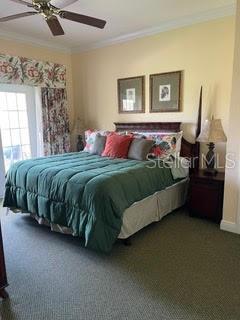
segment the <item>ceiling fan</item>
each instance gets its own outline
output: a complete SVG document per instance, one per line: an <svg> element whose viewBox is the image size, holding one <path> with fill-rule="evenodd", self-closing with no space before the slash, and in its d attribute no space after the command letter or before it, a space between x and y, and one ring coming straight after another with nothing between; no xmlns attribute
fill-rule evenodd
<svg viewBox="0 0 240 320"><path fill-rule="evenodd" d="M61 18L73 21L91 26L98 28L103 29L106 23L106 21L92 17L80 14L73 12L62 10L61 9L79 0L32 0L30 3L25 0L9 0L17 3L25 5L30 8L34 9L36 11L31 11L0 18L0 22L5 22L16 19L24 17L31 16L39 14L43 16L49 27L51 31L54 36L64 35L64 31L57 17L57 14Z"/></svg>

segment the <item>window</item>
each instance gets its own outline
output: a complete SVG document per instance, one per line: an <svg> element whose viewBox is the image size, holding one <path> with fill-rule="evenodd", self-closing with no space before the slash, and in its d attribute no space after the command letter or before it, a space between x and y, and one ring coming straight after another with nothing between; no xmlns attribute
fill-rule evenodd
<svg viewBox="0 0 240 320"><path fill-rule="evenodd" d="M29 134L28 118L26 100L26 93L4 92L0 92L0 123L2 139L2 143L4 158L5 170L8 170L12 163L20 160L27 159L31 157L31 152Z"/></svg>
<svg viewBox="0 0 240 320"><path fill-rule="evenodd" d="M16 85L0 85L0 113L1 145L0 150L1 155L0 160L4 163L0 164L0 170L5 172L9 169L10 165L17 161L31 158L40 155L38 148L39 144L38 139L39 136L38 131L38 126L36 113L36 100L35 98L36 90L32 87Z"/></svg>

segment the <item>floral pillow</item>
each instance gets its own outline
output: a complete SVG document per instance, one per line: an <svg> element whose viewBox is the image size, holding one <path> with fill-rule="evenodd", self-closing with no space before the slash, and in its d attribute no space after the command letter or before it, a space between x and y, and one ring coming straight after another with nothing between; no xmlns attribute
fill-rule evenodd
<svg viewBox="0 0 240 320"><path fill-rule="evenodd" d="M88 129L90 130L85 131L85 147L83 151L92 153L93 149L95 140L96 140L96 136L100 134L100 135L107 136L109 133L109 131L99 130L94 130Z"/></svg>
<svg viewBox="0 0 240 320"><path fill-rule="evenodd" d="M154 145L151 151L155 157L164 158L162 157L167 157L171 155L175 156L180 153L181 148L182 132L178 132L178 133L163 134L157 137L157 139L153 139L154 141Z"/></svg>
<svg viewBox="0 0 240 320"><path fill-rule="evenodd" d="M159 157L157 158L167 157L171 155L175 155L180 153L181 148L182 132L183 131L176 133L151 132L147 132L137 133L145 137L146 139L155 141L154 142L154 144L150 152L153 157Z"/></svg>

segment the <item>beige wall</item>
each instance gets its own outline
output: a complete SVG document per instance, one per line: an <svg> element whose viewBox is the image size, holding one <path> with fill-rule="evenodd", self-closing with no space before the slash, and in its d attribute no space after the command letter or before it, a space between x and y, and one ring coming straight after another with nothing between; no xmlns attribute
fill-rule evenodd
<svg viewBox="0 0 240 320"><path fill-rule="evenodd" d="M204 86L204 118L212 112L217 117L223 118L224 129L228 132L228 110L230 98L233 54L234 32L234 17L229 17L209 22L195 25L175 30L113 46L72 55L49 49L31 46L15 41L1 40L0 52L8 54L23 56L65 64L67 68L67 86L71 115L71 124L77 115L85 119L86 126L100 128L113 129L113 121L179 121L189 123L196 122L200 85ZM149 80L149 74L184 69L183 111L179 113L149 113ZM146 113L137 115L119 115L117 104L117 79L136 75L146 75ZM222 158L224 153L224 146L218 146L221 150Z"/></svg>
<svg viewBox="0 0 240 320"><path fill-rule="evenodd" d="M196 122L200 86L203 85L204 91L204 106L203 110L204 118L211 113L222 119L224 128L228 132L228 113L230 100L234 38L234 17L226 18L187 27L132 41L126 43L103 48L80 54L73 54L73 63L74 95L76 111L80 116L85 118L86 125L90 127L112 129L114 121L167 121ZM179 113L149 113L149 74L172 71L184 70L183 110ZM146 114L118 115L117 96L117 79L136 75L146 75ZM223 155L225 146L217 146L221 149Z"/></svg>
<svg viewBox="0 0 240 320"><path fill-rule="evenodd" d="M44 61L49 61L66 65L67 69L67 87L68 95L70 110L70 119L72 124L74 116L73 93L72 72L72 68L71 55L66 53L60 53L54 50L48 49L46 48L36 47L18 42L14 41L7 40L1 39L0 46L0 53L4 53L7 54L20 56L27 57Z"/></svg>
<svg viewBox="0 0 240 320"><path fill-rule="evenodd" d="M226 168L225 181L225 188L224 211L223 221L221 227L226 230L240 233L240 201L239 203L240 195L240 168L239 164L240 160L240 145L239 141L240 125L240 0L238 0L236 23L235 53L234 54L233 76L232 87L232 95L229 116L229 128L228 135L227 152L232 154L235 161L235 166L231 169Z"/></svg>

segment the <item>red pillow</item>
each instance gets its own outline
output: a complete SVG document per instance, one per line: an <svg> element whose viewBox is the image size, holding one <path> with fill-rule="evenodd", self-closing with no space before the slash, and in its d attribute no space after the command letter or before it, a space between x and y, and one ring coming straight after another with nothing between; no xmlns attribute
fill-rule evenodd
<svg viewBox="0 0 240 320"><path fill-rule="evenodd" d="M111 134L107 136L107 138L104 151L103 150L102 156L117 158L127 158L129 147L133 139L133 137L128 135L123 135L123 136L116 134Z"/></svg>

